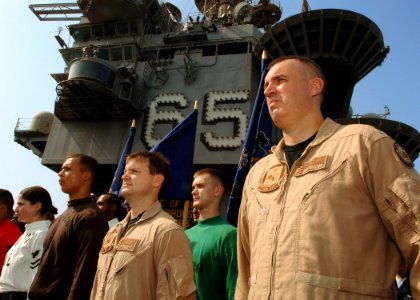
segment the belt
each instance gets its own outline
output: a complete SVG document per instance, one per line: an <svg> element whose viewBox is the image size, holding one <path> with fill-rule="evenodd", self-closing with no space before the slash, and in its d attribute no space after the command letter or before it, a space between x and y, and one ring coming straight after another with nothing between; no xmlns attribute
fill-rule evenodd
<svg viewBox="0 0 420 300"><path fill-rule="evenodd" d="M27 298L27 293L25 292L3 292L1 293L0 294L0 300L26 300Z"/></svg>

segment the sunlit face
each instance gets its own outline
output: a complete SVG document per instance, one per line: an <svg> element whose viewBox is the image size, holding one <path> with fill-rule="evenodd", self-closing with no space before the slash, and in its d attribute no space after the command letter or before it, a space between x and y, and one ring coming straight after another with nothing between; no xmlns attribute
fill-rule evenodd
<svg viewBox="0 0 420 300"><path fill-rule="evenodd" d="M37 202L39 203L32 204L30 201L26 200L19 195L17 202L17 205L15 209L15 213L18 220L20 222L27 224L32 223L35 219L35 217L39 215L40 211L41 203Z"/></svg>
<svg viewBox="0 0 420 300"><path fill-rule="evenodd" d="M81 170L78 158L68 158L63 164L61 170L58 175L59 175L59 183L63 192L70 195L73 193L77 192L84 183L86 179L85 172Z"/></svg>
<svg viewBox="0 0 420 300"><path fill-rule="evenodd" d="M215 197L215 184L213 178L208 174L204 173L195 176L192 184L192 188L193 206L199 210L205 209L211 205L214 205Z"/></svg>
<svg viewBox="0 0 420 300"><path fill-rule="evenodd" d="M156 185L156 178L157 174L155 175L150 174L149 163L147 159L132 159L127 162L122 179L123 182L121 191L124 198L129 201L130 198L134 197L138 198L150 195L152 187Z"/></svg>
<svg viewBox="0 0 420 300"><path fill-rule="evenodd" d="M304 68L298 60L289 59L278 63L271 67L265 78L264 90L270 115L276 126L282 129L287 129L287 127L305 116L310 109L312 108L313 104L310 87L310 82Z"/></svg>

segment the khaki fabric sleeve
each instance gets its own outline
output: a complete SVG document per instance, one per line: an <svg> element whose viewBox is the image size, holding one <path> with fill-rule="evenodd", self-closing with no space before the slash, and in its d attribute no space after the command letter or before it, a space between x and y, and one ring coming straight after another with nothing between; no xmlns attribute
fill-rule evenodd
<svg viewBox="0 0 420 300"><path fill-rule="evenodd" d="M156 256L158 268L158 278L156 294L158 299L196 299L196 289L194 279L192 260L191 252L188 240L182 228L168 231L164 234L159 244Z"/></svg>
<svg viewBox="0 0 420 300"><path fill-rule="evenodd" d="M238 270L238 275L235 293L235 300L244 299L248 299L249 286L248 282L250 277L250 244L247 211L248 194L247 189L249 177L245 182L238 218L237 241L237 248Z"/></svg>
<svg viewBox="0 0 420 300"><path fill-rule="evenodd" d="M400 146L390 139L386 138L378 141L374 143L371 150L369 164L370 166L373 190L375 201L384 224L390 236L397 246L410 270L410 280L412 295L415 299L420 299L420 178L409 159Z"/></svg>

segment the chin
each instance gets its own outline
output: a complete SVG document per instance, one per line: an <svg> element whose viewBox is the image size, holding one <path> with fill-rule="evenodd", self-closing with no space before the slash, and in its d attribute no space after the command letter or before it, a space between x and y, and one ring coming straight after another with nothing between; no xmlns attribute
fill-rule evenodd
<svg viewBox="0 0 420 300"><path fill-rule="evenodd" d="M124 198L130 194L129 190L125 189L121 189L121 196Z"/></svg>

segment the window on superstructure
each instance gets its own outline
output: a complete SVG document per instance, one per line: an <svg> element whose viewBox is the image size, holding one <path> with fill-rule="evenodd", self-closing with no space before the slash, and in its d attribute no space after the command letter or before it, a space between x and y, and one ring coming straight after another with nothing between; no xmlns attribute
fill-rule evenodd
<svg viewBox="0 0 420 300"><path fill-rule="evenodd" d="M248 53L248 48L249 50L248 43L244 42L239 42L241 43L236 43L222 44L218 45L218 52L217 50L218 55L224 55L242 53Z"/></svg>
<svg viewBox="0 0 420 300"><path fill-rule="evenodd" d="M122 59L122 48L120 47L118 48L111 48L111 61L123 60Z"/></svg>
<svg viewBox="0 0 420 300"><path fill-rule="evenodd" d="M109 60L109 48L101 48L99 49L98 58L100 58L105 60Z"/></svg>
<svg viewBox="0 0 420 300"><path fill-rule="evenodd" d="M132 48L131 46L127 46L125 47L124 48L124 59L127 60L132 60L133 56L132 52Z"/></svg>
<svg viewBox="0 0 420 300"><path fill-rule="evenodd" d="M90 36L90 26L85 26L87 27L82 27L74 28L73 33L72 35L76 42L77 41L85 41L89 40Z"/></svg>
<svg viewBox="0 0 420 300"><path fill-rule="evenodd" d="M117 23L117 34L120 35L124 35L129 33L128 23L126 22L119 22L121 23Z"/></svg>
<svg viewBox="0 0 420 300"><path fill-rule="evenodd" d="M101 25L96 25L92 26L92 37L95 39L99 39L103 37L104 36L103 31L103 26Z"/></svg>
<svg viewBox="0 0 420 300"><path fill-rule="evenodd" d="M114 35L115 35L115 28L114 23L108 23L104 25L105 37L110 37Z"/></svg>
<svg viewBox="0 0 420 300"><path fill-rule="evenodd" d="M135 34L139 33L138 32L137 23L134 19L134 21L130 21L130 33Z"/></svg>

